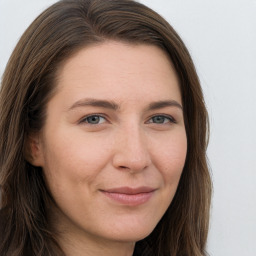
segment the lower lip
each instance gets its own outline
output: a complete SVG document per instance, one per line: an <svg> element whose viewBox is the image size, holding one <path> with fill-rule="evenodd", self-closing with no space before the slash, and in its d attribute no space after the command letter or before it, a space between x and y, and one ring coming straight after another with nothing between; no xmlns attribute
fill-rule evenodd
<svg viewBox="0 0 256 256"><path fill-rule="evenodd" d="M137 206L146 203L152 196L154 192L154 191L144 193L132 194L113 193L104 191L102 191L104 195L113 200L121 204L129 206Z"/></svg>

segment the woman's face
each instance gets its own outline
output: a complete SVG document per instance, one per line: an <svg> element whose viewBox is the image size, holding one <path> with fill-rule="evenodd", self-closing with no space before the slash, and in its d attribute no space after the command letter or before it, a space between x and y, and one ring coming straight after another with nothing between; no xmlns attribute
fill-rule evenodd
<svg viewBox="0 0 256 256"><path fill-rule="evenodd" d="M155 46L145 45L133 45L111 41L85 48L66 61L59 71L57 83L57 92L49 102L47 106L47 117L45 125L35 144L34 155L34 165L42 166L48 186L57 206L54 212L56 218L54 223L58 229L74 236L80 235L92 240L103 239L103 240L128 242L140 240L150 234L165 212L173 199L184 165L187 148L187 142L184 124L181 97L177 76L170 61L164 52Z"/></svg>

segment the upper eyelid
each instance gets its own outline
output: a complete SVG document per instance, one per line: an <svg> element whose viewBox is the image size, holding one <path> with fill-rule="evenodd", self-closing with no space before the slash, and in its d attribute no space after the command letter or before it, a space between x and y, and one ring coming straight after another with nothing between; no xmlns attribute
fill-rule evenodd
<svg viewBox="0 0 256 256"><path fill-rule="evenodd" d="M159 116L161 116L171 120L174 124L175 123L177 122L175 118L172 115L161 113L157 114L154 114L147 118L146 123L153 118ZM94 116L98 116L104 118L107 122L109 118L106 114L100 113L92 113L94 114L89 114L85 116L80 119L79 119L78 123L80 123L84 121L88 118Z"/></svg>
<svg viewBox="0 0 256 256"><path fill-rule="evenodd" d="M155 117L159 116L164 117L168 119L170 119L174 122L176 123L177 122L175 118L171 115L167 114L155 114L151 116L147 119L149 120Z"/></svg>

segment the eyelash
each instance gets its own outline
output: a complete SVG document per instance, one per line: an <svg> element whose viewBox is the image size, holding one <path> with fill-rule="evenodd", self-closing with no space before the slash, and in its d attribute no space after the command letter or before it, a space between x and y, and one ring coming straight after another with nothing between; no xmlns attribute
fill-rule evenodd
<svg viewBox="0 0 256 256"><path fill-rule="evenodd" d="M172 116L163 114L157 114L159 115L155 115L151 117L150 117L149 121L146 122L146 123L161 124L163 125L167 123L177 123L175 119ZM100 114L92 114L94 115L89 115L85 117L79 121L79 124L84 123L86 123L90 125L99 125L102 123L93 123L95 124L88 122L89 117L90 118L96 117L99 118L104 118L106 121L107 119L104 115ZM156 117L160 117L166 119L164 120L168 120L168 122L158 123L150 121L151 120Z"/></svg>
<svg viewBox="0 0 256 256"><path fill-rule="evenodd" d="M156 124L160 124L173 123L177 123L176 121L172 116L163 114L160 114L152 116L149 120L150 120L157 117L159 118L160 117L165 119L169 121L168 122L158 123L153 123ZM152 123L154 122L147 121L147 123Z"/></svg>

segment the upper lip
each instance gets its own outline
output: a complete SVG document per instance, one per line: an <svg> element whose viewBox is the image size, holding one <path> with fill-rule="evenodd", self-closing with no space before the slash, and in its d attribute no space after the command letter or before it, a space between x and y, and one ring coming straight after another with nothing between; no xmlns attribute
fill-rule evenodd
<svg viewBox="0 0 256 256"><path fill-rule="evenodd" d="M114 188L103 190L102 191L110 193L128 194L130 195L144 193L149 193L154 191L157 190L151 187L142 186L140 187L133 188L129 187L122 187Z"/></svg>

